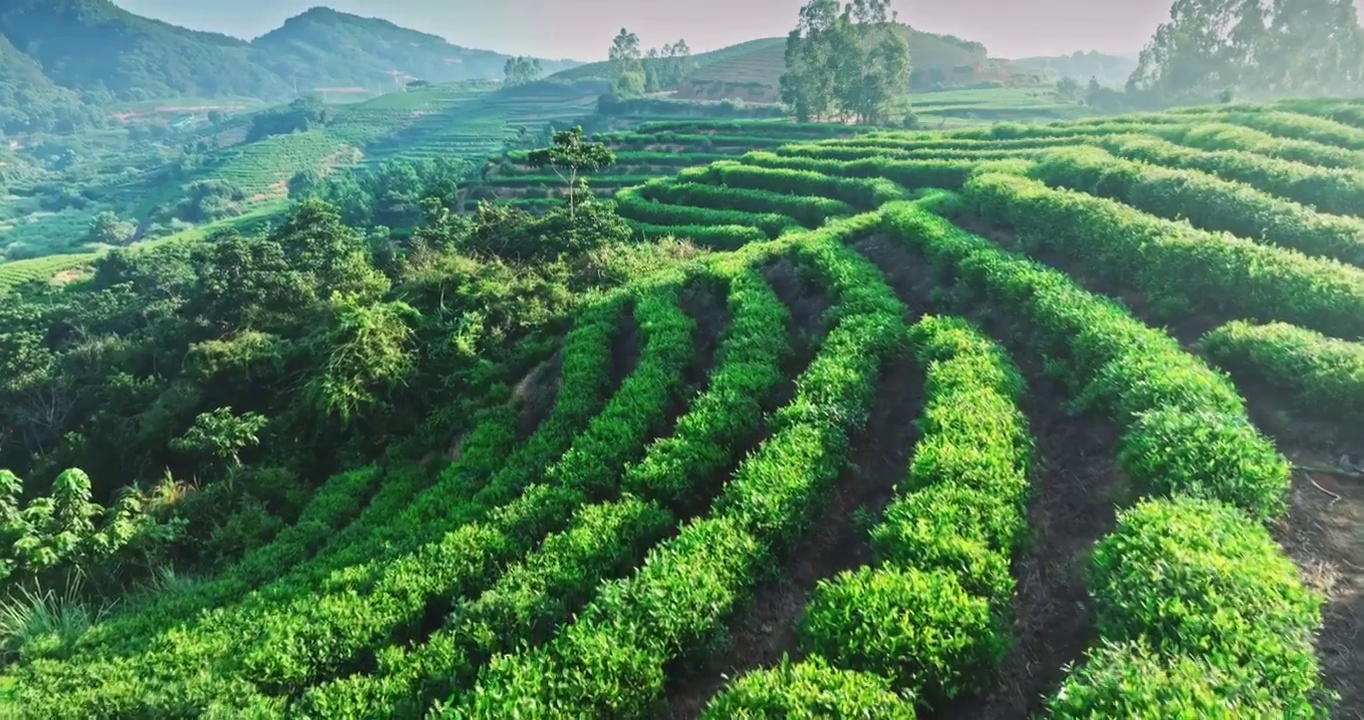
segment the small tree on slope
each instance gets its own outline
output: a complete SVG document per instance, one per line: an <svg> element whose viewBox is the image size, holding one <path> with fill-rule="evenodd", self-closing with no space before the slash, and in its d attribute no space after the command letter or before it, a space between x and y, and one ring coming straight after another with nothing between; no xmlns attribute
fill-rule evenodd
<svg viewBox="0 0 1364 720"><path fill-rule="evenodd" d="M568 130L556 132L550 147L533 151L529 154L528 164L538 169L551 168L566 185L571 219L575 214L575 192L578 188L580 174L591 172L615 163L615 156L611 149L602 143L585 141L581 125Z"/></svg>

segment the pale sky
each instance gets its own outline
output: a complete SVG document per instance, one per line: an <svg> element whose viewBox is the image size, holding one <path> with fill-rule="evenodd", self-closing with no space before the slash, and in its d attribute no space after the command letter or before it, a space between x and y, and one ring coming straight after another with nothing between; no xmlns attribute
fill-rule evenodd
<svg viewBox="0 0 1364 720"><path fill-rule="evenodd" d="M472 0L114 0L128 10L188 27L250 38L276 27L286 18L319 4L359 15L382 17L404 26L440 35L458 45L551 58L571 58L584 61L604 59L612 37L623 26L638 34L645 48L685 38L694 52L712 50L749 39L783 36L794 26L803 0ZM1080 49L1114 53L1135 53L1141 49L1159 23L1168 16L1169 0L893 0L902 20L924 31L952 34L984 43L992 56L1006 58L1069 53Z"/></svg>

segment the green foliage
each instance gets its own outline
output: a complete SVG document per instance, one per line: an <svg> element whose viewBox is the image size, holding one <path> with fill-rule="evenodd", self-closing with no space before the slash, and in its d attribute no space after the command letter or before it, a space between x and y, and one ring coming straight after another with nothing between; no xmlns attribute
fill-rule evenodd
<svg viewBox="0 0 1364 720"><path fill-rule="evenodd" d="M885 0L856 0L843 7L835 0L812 0L801 9L798 26L788 35L785 52L786 73L780 77L781 99L791 107L799 120L849 117L866 124L881 124L907 101L910 73L909 44L897 29L895 17Z"/></svg>
<svg viewBox="0 0 1364 720"><path fill-rule="evenodd" d="M1239 377L1266 382L1287 392L1300 408L1308 413L1346 421L1356 418L1364 407L1364 348L1360 344L1326 337L1316 332L1281 323L1262 325L1234 321L1207 333L1200 342L1210 358Z"/></svg>
<svg viewBox="0 0 1364 720"><path fill-rule="evenodd" d="M1050 189L1027 178L998 174L979 174L966 184L965 196L982 216L1011 225L1030 248L1067 254L1101 276L1142 290L1153 300L1173 313L1202 310L1216 317L1232 313L1243 319L1281 320L1332 333L1364 335L1359 319L1364 308L1364 271L1336 262L1308 257L1296 251L1269 246L1224 234L1196 230L1187 225L1151 216L1115 202L1072 191Z"/></svg>
<svg viewBox="0 0 1364 720"><path fill-rule="evenodd" d="M1008 640L995 625L987 600L966 593L951 572L910 569L863 567L819 584L807 604L802 630L808 649L830 659L835 666L876 674L889 679L894 687L911 688L919 702L931 707L968 689L964 678L1000 661L1008 647Z"/></svg>
<svg viewBox="0 0 1364 720"><path fill-rule="evenodd" d="M570 130L555 132L551 147L533 151L528 156L527 161L530 166L541 169L552 169L565 184L571 216L576 211L575 192L579 191L579 174L595 171L615 163L614 153L602 143L585 141L581 126L576 126Z"/></svg>
<svg viewBox="0 0 1364 720"><path fill-rule="evenodd" d="M333 320L325 325L326 331L305 340L315 347L314 354L323 361L305 386L304 392L318 412L325 416L335 415L345 422L380 402L384 394L405 383L415 366L412 324L419 320L419 312L403 302L369 304L354 296L336 296L332 302Z"/></svg>
<svg viewBox="0 0 1364 720"><path fill-rule="evenodd" d="M1102 540L1094 550L1090 584L1094 597L1099 630L1104 638L1118 642L1143 640L1159 653L1177 657L1198 655L1220 670L1240 679L1253 672L1256 683L1296 716L1309 711L1317 693L1318 667L1312 648L1313 634L1320 624L1319 598L1300 583L1294 566L1264 529L1233 508L1203 501L1182 499L1171 502L1147 502L1121 514L1116 531Z"/></svg>
<svg viewBox="0 0 1364 720"><path fill-rule="evenodd" d="M1161 657L1140 643L1105 643L1089 653L1087 661L1068 676L1059 692L1048 703L1048 716L1060 719L1107 717L1181 717L1226 720L1247 717L1269 717L1284 714L1288 708L1258 684L1254 672L1248 668L1238 668L1229 672L1205 660L1187 656ZM1307 718L1318 715L1314 708L1299 706L1293 709Z"/></svg>
<svg viewBox="0 0 1364 720"><path fill-rule="evenodd" d="M1118 200L1133 207L1172 220L1186 219L1194 226L1205 230L1229 232L1241 238L1259 240L1314 256L1332 258L1357 266L1364 265L1364 220L1347 216L1328 215L1237 182L1227 181L1198 171L1164 168L1117 158L1097 148L1051 152L1033 167L1032 176L1051 184Z"/></svg>
<svg viewBox="0 0 1364 720"><path fill-rule="evenodd" d="M818 656L799 663L793 663L787 658L773 668L746 673L728 684L708 705L702 717L708 720L814 720L831 717L877 720L913 720L916 716L913 704L891 692L886 682L875 675L834 668Z"/></svg>
<svg viewBox="0 0 1364 720"><path fill-rule="evenodd" d="M504 84L510 86L521 85L538 80L544 71L540 59L524 56L517 56L507 60L503 70L504 76Z"/></svg>
<svg viewBox="0 0 1364 720"><path fill-rule="evenodd" d="M240 451L259 445L258 434L268 425L268 419L258 413L248 412L239 416L234 414L229 406L199 414L183 436L171 440L170 447L179 452L201 454L234 466L241 464Z"/></svg>

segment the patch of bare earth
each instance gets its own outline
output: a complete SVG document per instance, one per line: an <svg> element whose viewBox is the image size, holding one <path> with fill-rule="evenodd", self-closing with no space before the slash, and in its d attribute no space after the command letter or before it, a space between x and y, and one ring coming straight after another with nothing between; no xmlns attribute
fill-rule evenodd
<svg viewBox="0 0 1364 720"><path fill-rule="evenodd" d="M880 513L893 496L894 486L903 479L909 453L918 437L913 421L921 413L923 376L912 358L900 357L883 367L869 424L855 440L852 460L839 477L824 512L816 518L807 536L789 553L787 561L773 571L773 577L758 583L751 600L729 623L730 649L712 661L704 673L676 681L668 690L669 717L678 720L698 717L711 698L730 680L750 670L774 666L784 655L799 658L799 625L807 599L819 581L871 561L865 530L856 521L860 509L874 516Z"/></svg>
<svg viewBox="0 0 1364 720"><path fill-rule="evenodd" d="M1093 618L1082 573L1092 544L1114 527L1116 506L1123 494L1126 482L1114 461L1116 432L1110 423L1074 417L1067 412L1066 390L1056 381L1045 377L1040 359L992 308L974 307L964 314L995 339L1003 342L1028 381L1022 406L1037 444L1028 512L1032 541L1011 565L1017 584L1013 605L1017 642L982 692L963 697L933 714L941 718L1023 718L1039 712L1044 697L1054 691L1064 676L1064 665L1080 659L1094 636ZM928 306L934 285L922 258L894 239L875 236L857 242L854 247L877 266L907 306Z"/></svg>

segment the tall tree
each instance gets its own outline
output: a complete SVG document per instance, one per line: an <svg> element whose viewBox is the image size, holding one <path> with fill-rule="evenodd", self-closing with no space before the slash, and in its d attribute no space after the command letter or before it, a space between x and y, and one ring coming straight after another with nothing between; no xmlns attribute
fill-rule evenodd
<svg viewBox="0 0 1364 720"><path fill-rule="evenodd" d="M889 0L854 0L842 6L835 0L811 0L800 12L799 24L788 36L786 50L787 72L781 79L782 98L801 119L849 118L866 123L884 123L901 105L907 109L910 67L909 45L900 33Z"/></svg>
<svg viewBox="0 0 1364 720"><path fill-rule="evenodd" d="M836 0L812 0L799 11L798 26L788 35L785 52L786 70L780 81L782 101L792 107L800 120L821 120L832 116L836 109L836 92L837 82L831 33L839 21L841 4Z"/></svg>
<svg viewBox="0 0 1364 720"><path fill-rule="evenodd" d="M1356 93L1364 79L1364 37L1353 0L1174 0L1169 22L1162 24L1140 56L1139 66L1128 81L1128 91L1152 104L1164 105L1206 101L1233 94L1255 96Z"/></svg>
<svg viewBox="0 0 1364 720"><path fill-rule="evenodd" d="M575 217L576 208L575 195L579 190L580 176L584 173L591 172L615 163L615 156L612 150L602 143L585 141L582 126L576 126L570 130L555 132L551 147L532 151L528 157L528 165L541 169L552 169L566 185L566 193L570 210L570 220Z"/></svg>
<svg viewBox="0 0 1364 720"><path fill-rule="evenodd" d="M507 59L504 68L504 84L511 86L522 85L539 79L543 73L543 67L539 59L522 56Z"/></svg>
<svg viewBox="0 0 1364 720"><path fill-rule="evenodd" d="M618 77L616 91L618 95L626 96L642 94L646 86L647 80L642 59L643 57L638 36L623 27L614 39L609 52L609 59Z"/></svg>

